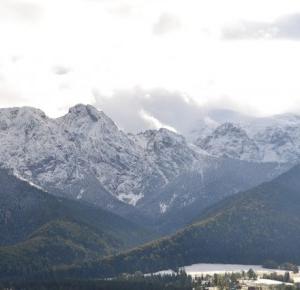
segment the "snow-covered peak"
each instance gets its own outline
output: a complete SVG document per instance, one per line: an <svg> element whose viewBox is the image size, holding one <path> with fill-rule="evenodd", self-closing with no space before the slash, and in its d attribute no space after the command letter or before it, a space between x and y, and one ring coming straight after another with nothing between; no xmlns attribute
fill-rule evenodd
<svg viewBox="0 0 300 290"><path fill-rule="evenodd" d="M227 122L219 126L208 136L203 140L202 141L200 137L197 141L197 142L202 148L201 144L205 145L208 141L214 141L218 139L220 139L224 137L238 139L245 139L249 138L245 130L243 129L237 124Z"/></svg>
<svg viewBox="0 0 300 290"><path fill-rule="evenodd" d="M174 140L174 142L183 144L184 142L185 144L185 138L181 135L174 132L168 129L164 128L161 128L157 131L156 136L156 137L160 139L169 138L173 140Z"/></svg>
<svg viewBox="0 0 300 290"><path fill-rule="evenodd" d="M200 134L194 143L207 152L216 156L224 156L251 161L262 162L297 162L300 155L300 116L295 114L284 114L268 117L246 118L242 118L239 123L229 122L223 123L212 131Z"/></svg>
<svg viewBox="0 0 300 290"><path fill-rule="evenodd" d="M46 117L45 113L41 110L36 108L30 107L28 107L24 106L26 107L21 107L5 108L1 108L0 111L0 116L1 118L6 117L10 119L14 119L19 117L22 116L28 116L40 118L46 118Z"/></svg>
<svg viewBox="0 0 300 290"><path fill-rule="evenodd" d="M214 132L215 134L224 135L230 134L233 135L246 135L246 133L239 125L228 122L227 122L223 124L219 126L218 126Z"/></svg>
<svg viewBox="0 0 300 290"><path fill-rule="evenodd" d="M165 128L162 128L158 130L148 130L135 136L136 144L139 144L143 148L145 156L150 163L154 165L156 173L163 177L163 183L164 185L171 181L176 176L181 173L193 170L197 165L202 164L203 157L204 155L199 152L192 149L192 146L187 143L184 137Z"/></svg>
<svg viewBox="0 0 300 290"><path fill-rule="evenodd" d="M144 148L148 150L159 150L163 148L173 147L180 146L186 146L186 142L184 137L180 135L165 128L162 128L158 130L148 130L144 132L138 134L137 137L138 143Z"/></svg>
<svg viewBox="0 0 300 290"><path fill-rule="evenodd" d="M44 122L47 118L44 112L38 109L33 108L29 107L22 107L20 108L14 108L0 109L0 130L6 130L10 128L10 127L14 127L21 128L28 127L28 128L37 126L40 122Z"/></svg>
<svg viewBox="0 0 300 290"><path fill-rule="evenodd" d="M253 140L249 138L246 131L239 126L239 125L227 122L223 124L218 127L208 136L203 139L199 138L196 143L199 147L213 155L218 156L224 156L234 158L247 160L250 159L258 159L259 151L257 146Z"/></svg>
<svg viewBox="0 0 300 290"><path fill-rule="evenodd" d="M77 105L72 107L66 115L56 120L61 132L70 140L81 142L81 149L91 150L91 146L98 150L104 150L109 144L114 147L126 148L130 141L126 134L122 132L112 120L106 115L92 106L88 105Z"/></svg>
<svg viewBox="0 0 300 290"><path fill-rule="evenodd" d="M300 116L295 114L287 113L285 114L275 115L273 116L256 118L250 121L245 122L241 122L241 126L245 129L250 137L252 137L263 132L264 131L269 128L280 128L284 130L287 128L291 128L300 127Z"/></svg>
<svg viewBox="0 0 300 290"><path fill-rule="evenodd" d="M287 162L294 162L299 160L300 152L300 127L288 125L289 126L276 126L263 128L259 131L257 131L253 138L260 149L261 153L263 157L262 161L268 162L266 161Z"/></svg>
<svg viewBox="0 0 300 290"><path fill-rule="evenodd" d="M70 108L68 114L60 118L59 119L63 120L63 124L65 122L69 125L73 125L77 126L81 124L85 123L85 125L90 125L94 123L98 123L95 125L101 128L108 128L108 130L114 130L114 131L118 130L118 129L115 123L106 115L101 111L99 111L94 107L90 105L85 105L79 104L75 106Z"/></svg>
<svg viewBox="0 0 300 290"><path fill-rule="evenodd" d="M79 104L70 108L68 113L67 116L70 117L80 118L85 117L90 117L91 119L92 120L96 122L102 118L104 118L106 117L103 112L99 111L94 107L90 105L87 105Z"/></svg>

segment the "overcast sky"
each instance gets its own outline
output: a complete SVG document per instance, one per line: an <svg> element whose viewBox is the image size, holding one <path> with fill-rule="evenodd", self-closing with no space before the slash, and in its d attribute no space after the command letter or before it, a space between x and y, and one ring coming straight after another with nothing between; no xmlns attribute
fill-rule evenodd
<svg viewBox="0 0 300 290"><path fill-rule="evenodd" d="M113 117L124 129L135 130L139 121L145 127L173 126L168 120L178 119L179 108L185 108L185 117L195 119L202 106L230 108L249 114L267 115L285 112L300 112L300 0L117 0L0 0L0 107L29 105L41 108L49 115L54 117L64 114L69 107L77 103L92 103Z"/></svg>

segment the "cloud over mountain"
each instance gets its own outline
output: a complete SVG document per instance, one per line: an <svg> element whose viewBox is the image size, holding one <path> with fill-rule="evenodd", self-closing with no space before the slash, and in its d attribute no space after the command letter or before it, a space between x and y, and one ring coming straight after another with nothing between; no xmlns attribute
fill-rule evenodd
<svg viewBox="0 0 300 290"><path fill-rule="evenodd" d="M144 129L150 129L162 127L173 128L181 132L185 132L200 116L202 110L193 99L182 93L159 88L150 90L145 90L140 88L136 88L131 90L116 91L111 97L106 97L96 92L94 94L96 100L95 105L100 109L104 111L109 115L122 127L129 131L134 132L140 131Z"/></svg>

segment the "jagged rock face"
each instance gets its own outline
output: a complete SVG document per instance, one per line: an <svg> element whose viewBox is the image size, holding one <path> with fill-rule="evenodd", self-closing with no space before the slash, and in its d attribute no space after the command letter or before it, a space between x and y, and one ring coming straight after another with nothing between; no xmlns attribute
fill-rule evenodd
<svg viewBox="0 0 300 290"><path fill-rule="evenodd" d="M136 139L140 145L144 148L145 152L145 156L150 162L154 164L157 169L161 172L164 178L166 183L167 183L175 177L173 176L178 176L181 172L190 171L200 162L198 161L203 161L203 156L193 150L186 142L183 136L177 134L170 131L166 129L160 129L158 130L149 130L145 132L138 134Z"/></svg>
<svg viewBox="0 0 300 290"><path fill-rule="evenodd" d="M196 143L199 147L213 155L217 156L221 156L239 159L244 160L255 160L259 159L259 150L256 144L247 134L245 130L238 126L231 123L224 123L215 129L212 134L203 139L198 139Z"/></svg>
<svg viewBox="0 0 300 290"><path fill-rule="evenodd" d="M111 195L126 203L134 205L147 194L164 185L181 172L187 170L195 163L200 160L200 156L189 148L183 137L164 129L158 131L146 132L133 138L118 129L114 122L103 113L90 106L77 105L69 110L69 114L57 119L50 119L41 111L31 108L1 109L0 114L0 131L1 137L0 160L6 167L14 169L19 175L44 188L58 190L62 193L74 198L91 200L91 190L94 197L97 186L102 196Z"/></svg>
<svg viewBox="0 0 300 290"><path fill-rule="evenodd" d="M258 118L246 123L241 122L241 124L225 123L216 128L213 132L206 135L199 136L195 144L204 150L215 156L225 156L237 159L258 162L298 163L300 155L300 116L286 114L267 118Z"/></svg>
<svg viewBox="0 0 300 290"><path fill-rule="evenodd" d="M297 140L293 136L294 127L291 131L289 130L285 130L281 128L274 128L268 127L263 131L258 133L253 137L260 148L261 154L264 158L265 161L274 160L289 162L293 162L299 158L299 148L297 144Z"/></svg>
<svg viewBox="0 0 300 290"><path fill-rule="evenodd" d="M122 194L126 189L126 183L122 181L123 175L127 174L127 185L134 177L129 167L139 170L143 165L140 161L142 156L139 151L135 149L133 142L103 113L90 106L79 105L70 109L68 114L56 120L47 118L39 111L29 108L2 110L0 116L2 125L6 123L5 130L1 129L1 160L6 166L14 169L22 176L46 188L54 188L66 191L69 186L73 190L69 192L72 197L84 198L85 188L73 188L74 183L83 182L90 175L95 176L99 183L108 191L115 195Z"/></svg>
<svg viewBox="0 0 300 290"><path fill-rule="evenodd" d="M285 114L266 118L260 118L249 124L243 125L251 138L255 141L259 148L261 153L261 160L266 162L271 161L296 163L299 161L300 151L300 116L292 114Z"/></svg>

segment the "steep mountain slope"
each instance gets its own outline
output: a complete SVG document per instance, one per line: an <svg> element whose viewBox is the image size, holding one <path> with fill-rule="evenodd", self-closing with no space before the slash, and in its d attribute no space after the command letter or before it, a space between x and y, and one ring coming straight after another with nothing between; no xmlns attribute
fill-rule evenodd
<svg viewBox="0 0 300 290"><path fill-rule="evenodd" d="M80 261L92 259L117 252L149 240L153 235L146 230L122 218L111 213L84 203L55 197L19 179L1 168L0 173L0 255L2 269L5 273L7 267L13 271L27 264L28 270L38 267L49 267L54 265L69 264Z"/></svg>
<svg viewBox="0 0 300 290"><path fill-rule="evenodd" d="M161 172L167 183L182 172L190 171L200 165L205 165L203 164L199 164L199 161L205 162L205 156L194 150L188 145L184 137L166 129L163 128L158 130L149 130L139 134L136 137L137 142L142 146L145 151L147 159L151 161L160 172Z"/></svg>
<svg viewBox="0 0 300 290"><path fill-rule="evenodd" d="M157 230L168 233L187 225L202 211L208 207L227 197L246 190L258 185L263 182L271 180L289 169L290 165L286 164L279 165L276 163L264 163L248 162L235 159L225 158L221 159L211 160L210 166L204 169L200 172L191 172L181 175L158 192L152 196L152 200L145 200L144 207L142 208L143 212L147 213L150 207L152 215L161 216L157 220Z"/></svg>
<svg viewBox="0 0 300 290"><path fill-rule="evenodd" d="M82 271L82 267L76 267L64 273L64 275L82 275L101 276L112 275L125 271L129 272L140 270L147 272L195 263L204 262L243 263L247 264L260 263L270 259L280 262L289 261L300 263L299 243L300 239L300 166L296 166L276 179L245 192L231 197L221 202L202 213L193 224L174 235L122 254L102 260L102 262L93 263Z"/></svg>

